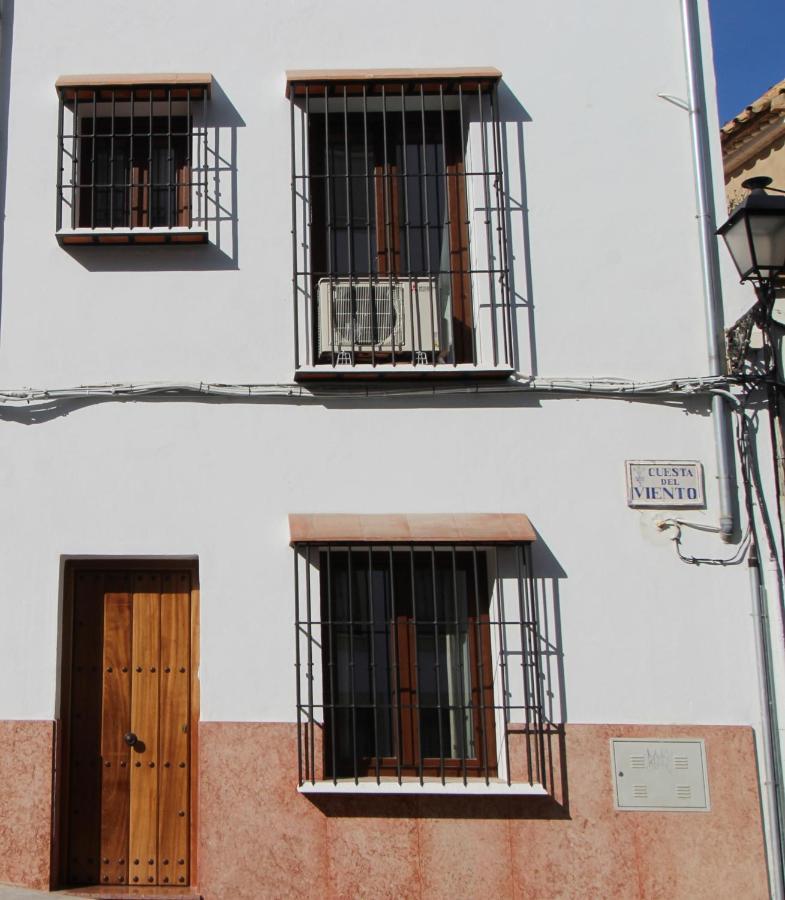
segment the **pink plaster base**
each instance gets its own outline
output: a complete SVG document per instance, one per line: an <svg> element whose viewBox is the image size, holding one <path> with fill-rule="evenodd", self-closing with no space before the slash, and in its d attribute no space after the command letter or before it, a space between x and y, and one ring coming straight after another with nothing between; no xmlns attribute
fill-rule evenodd
<svg viewBox="0 0 785 900"><path fill-rule="evenodd" d="M296 733L293 724L203 723L200 728L199 888L206 900L256 900L285 897L464 898L484 897L561 898L653 898L695 900L722 897L764 898L768 895L752 730L741 727L625 726L567 725L564 755L567 783L557 786L557 802L522 798L466 799L428 798L324 798L318 805L295 791ZM609 743L611 737L705 738L712 809L708 812L618 812L613 805Z"/></svg>
<svg viewBox="0 0 785 900"><path fill-rule="evenodd" d="M50 721L0 721L0 881L45 890L49 887L52 807L52 777L54 724Z"/></svg>
<svg viewBox="0 0 785 900"><path fill-rule="evenodd" d="M296 729L290 724L204 723L200 727L198 872L199 890L206 900L256 900L287 897L462 898L486 897L555 898L653 898L695 900L722 897L764 898L768 896L752 730L740 727L624 726L568 725L562 752L566 784L557 775L553 801L536 798L326 797L316 803L296 792ZM53 722L0 722L0 882L47 889L50 863ZM706 744L712 811L705 813L618 812L613 807L609 744L610 737L704 738ZM559 771L559 753L554 753L554 770Z"/></svg>

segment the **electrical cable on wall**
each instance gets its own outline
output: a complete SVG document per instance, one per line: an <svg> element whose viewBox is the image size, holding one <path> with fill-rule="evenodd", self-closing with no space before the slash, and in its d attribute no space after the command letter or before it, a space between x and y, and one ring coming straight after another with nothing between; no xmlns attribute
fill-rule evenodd
<svg viewBox="0 0 785 900"><path fill-rule="evenodd" d="M308 387L298 383L269 383L251 384L208 382L161 382L92 384L60 388L24 388L0 389L0 407L29 407L79 400L97 399L122 401L161 398L183 399L224 398L254 400L269 398L290 398L297 401L349 398L411 397L486 394L544 393L553 395L611 397L660 397L669 400L706 396L714 390L728 387L731 381L724 376L695 376L643 382L610 377L582 378L534 378L496 384L457 384L441 383L424 386L385 387L373 385L333 388Z"/></svg>

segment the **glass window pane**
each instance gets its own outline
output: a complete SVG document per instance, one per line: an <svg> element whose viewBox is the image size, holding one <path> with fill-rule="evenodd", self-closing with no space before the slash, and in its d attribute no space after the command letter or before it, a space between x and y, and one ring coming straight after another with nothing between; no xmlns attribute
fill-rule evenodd
<svg viewBox="0 0 785 900"><path fill-rule="evenodd" d="M393 756L392 702L389 628L390 612L390 588L389 567L383 554L373 553L370 565L367 551L338 552L331 553L331 581L332 621L328 628L328 641L332 666L332 704L335 708L334 720L336 755L336 765L343 774L352 773L356 761L358 766L373 760Z"/></svg>
<svg viewBox="0 0 785 900"><path fill-rule="evenodd" d="M456 565L454 574L451 553L437 552L432 560L419 558L416 569L417 650L418 672L418 697L420 709L420 735L423 756L450 759L472 758L475 754L471 704L471 676L469 650L467 573L465 567Z"/></svg>

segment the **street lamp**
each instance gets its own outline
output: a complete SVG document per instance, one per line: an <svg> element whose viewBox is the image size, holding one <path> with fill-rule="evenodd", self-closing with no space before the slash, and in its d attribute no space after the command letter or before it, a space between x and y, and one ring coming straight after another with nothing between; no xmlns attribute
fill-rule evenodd
<svg viewBox="0 0 785 900"><path fill-rule="evenodd" d="M785 271L785 193L769 186L773 179L766 177L753 177L744 181L742 187L749 189L749 195L734 211L728 220L716 232L723 237L743 282L752 282L768 313L773 302L776 284ZM777 191L776 195L769 194L766 190Z"/></svg>

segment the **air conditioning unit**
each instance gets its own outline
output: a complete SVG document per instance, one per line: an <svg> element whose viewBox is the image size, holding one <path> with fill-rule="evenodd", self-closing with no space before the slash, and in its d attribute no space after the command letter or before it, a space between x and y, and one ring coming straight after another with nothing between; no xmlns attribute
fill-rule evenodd
<svg viewBox="0 0 785 900"><path fill-rule="evenodd" d="M318 283L318 354L342 354L342 361L351 362L351 353L363 352L390 353L411 353L415 361L418 353L432 355L439 352L438 326L434 322L438 303L435 278L390 279L382 276L373 279L323 278Z"/></svg>

